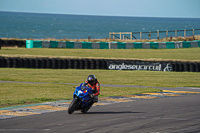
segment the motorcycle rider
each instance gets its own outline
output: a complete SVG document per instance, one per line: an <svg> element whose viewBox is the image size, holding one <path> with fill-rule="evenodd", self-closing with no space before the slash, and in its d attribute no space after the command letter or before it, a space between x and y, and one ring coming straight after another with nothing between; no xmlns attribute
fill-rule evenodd
<svg viewBox="0 0 200 133"><path fill-rule="evenodd" d="M96 77L94 76L96 75L91 74L93 75L89 75L84 83L84 84L90 86L88 87L92 88L93 92L94 93L90 95L93 100L93 103L98 102L98 96L100 93L100 85Z"/></svg>

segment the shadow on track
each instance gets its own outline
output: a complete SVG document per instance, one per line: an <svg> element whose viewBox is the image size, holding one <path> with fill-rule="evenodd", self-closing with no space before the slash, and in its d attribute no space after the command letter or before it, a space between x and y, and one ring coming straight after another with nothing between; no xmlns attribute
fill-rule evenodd
<svg viewBox="0 0 200 133"><path fill-rule="evenodd" d="M117 112L111 111L107 111L105 112L94 112L80 113L77 114L129 114L142 113L146 113L144 112L137 112L127 111Z"/></svg>

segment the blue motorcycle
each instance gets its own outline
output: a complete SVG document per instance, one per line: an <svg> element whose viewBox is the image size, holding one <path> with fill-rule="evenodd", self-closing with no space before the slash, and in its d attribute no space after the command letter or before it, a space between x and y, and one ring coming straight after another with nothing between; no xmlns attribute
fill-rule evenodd
<svg viewBox="0 0 200 133"><path fill-rule="evenodd" d="M69 106L68 111L69 114L71 114L76 110L81 110L82 113L87 113L87 112L91 107L93 104L93 99L91 98L91 94L93 94L93 92L92 88L91 88L85 84L83 83L81 83L80 86L78 86L76 87L74 92L73 95L73 99Z"/></svg>

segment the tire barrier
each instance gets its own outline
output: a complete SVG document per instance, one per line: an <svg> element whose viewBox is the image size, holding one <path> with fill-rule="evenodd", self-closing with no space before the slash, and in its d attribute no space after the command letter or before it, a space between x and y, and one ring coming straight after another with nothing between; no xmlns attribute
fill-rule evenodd
<svg viewBox="0 0 200 133"><path fill-rule="evenodd" d="M26 40L5 40L1 39L1 46L4 47L17 47L15 46L20 47L26 47Z"/></svg>
<svg viewBox="0 0 200 133"><path fill-rule="evenodd" d="M175 71L179 71L179 64L176 62L175 61L172 65L173 70Z"/></svg>
<svg viewBox="0 0 200 133"><path fill-rule="evenodd" d="M8 68L14 67L13 66L13 59L11 58L7 58L6 62L7 61L7 63L6 63Z"/></svg>
<svg viewBox="0 0 200 133"><path fill-rule="evenodd" d="M0 49L1 51L2 42L1 37L0 40Z"/></svg>
<svg viewBox="0 0 200 133"><path fill-rule="evenodd" d="M54 58L52 60L52 68L54 69L58 69L58 60Z"/></svg>
<svg viewBox="0 0 200 133"><path fill-rule="evenodd" d="M7 62L5 58L4 57L0 57L0 67L6 67L7 66Z"/></svg>
<svg viewBox="0 0 200 133"><path fill-rule="evenodd" d="M176 72L200 72L200 62L175 62L157 61L159 62L154 61L150 61L132 60L121 60L115 61L117 60L99 59L71 59L51 58L30 58L10 57L1 57L0 55L0 68L26 68L45 69L109 69L109 63L120 62L122 63L120 64L135 64L133 65L138 66L142 67L138 69L138 70L145 67L150 67L146 70L150 69L154 71L158 71L155 69L159 69L163 66L168 67L168 64L170 64L169 68ZM122 69L117 69L120 70L124 70Z"/></svg>
<svg viewBox="0 0 200 133"><path fill-rule="evenodd" d="M183 70L184 72L184 67L183 63L178 63L178 71L182 72Z"/></svg>
<svg viewBox="0 0 200 133"><path fill-rule="evenodd" d="M84 60L81 59L79 60L80 64L80 69L84 69L85 68L85 64Z"/></svg>
<svg viewBox="0 0 200 133"><path fill-rule="evenodd" d="M184 63L184 71L189 71L189 63Z"/></svg>
<svg viewBox="0 0 200 133"><path fill-rule="evenodd" d="M196 71L194 72L200 72L200 63L194 63L195 65L195 69Z"/></svg>

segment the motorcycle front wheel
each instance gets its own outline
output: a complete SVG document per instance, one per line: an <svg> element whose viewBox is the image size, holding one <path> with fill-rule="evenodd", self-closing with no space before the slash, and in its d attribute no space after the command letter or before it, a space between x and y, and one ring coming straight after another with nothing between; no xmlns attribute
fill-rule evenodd
<svg viewBox="0 0 200 133"><path fill-rule="evenodd" d="M83 113L87 113L90 108L92 107L93 103L92 101L88 106L84 107L81 111Z"/></svg>
<svg viewBox="0 0 200 133"><path fill-rule="evenodd" d="M72 114L74 112L76 108L78 103L78 99L73 99L69 106L68 110L68 114Z"/></svg>

